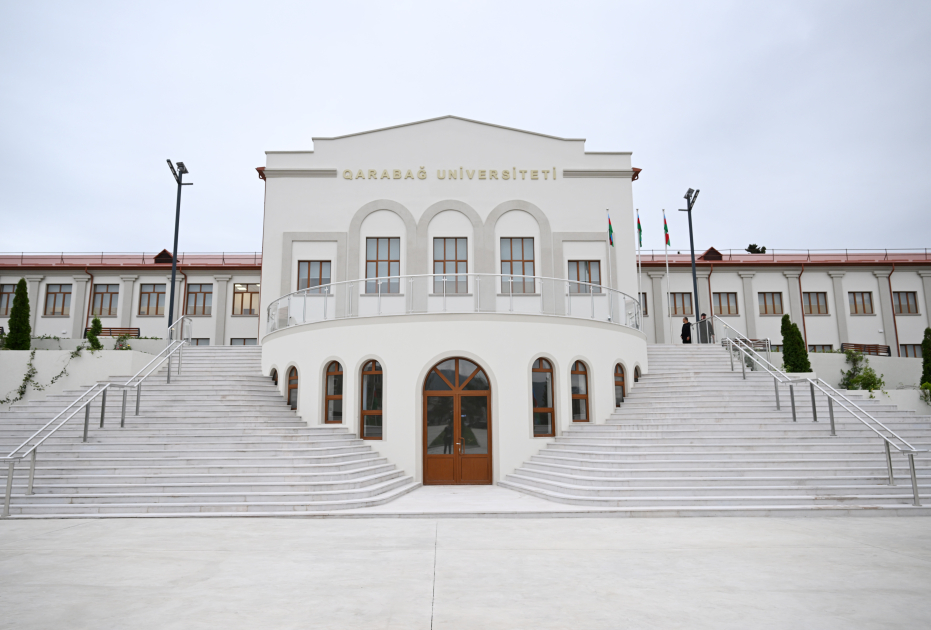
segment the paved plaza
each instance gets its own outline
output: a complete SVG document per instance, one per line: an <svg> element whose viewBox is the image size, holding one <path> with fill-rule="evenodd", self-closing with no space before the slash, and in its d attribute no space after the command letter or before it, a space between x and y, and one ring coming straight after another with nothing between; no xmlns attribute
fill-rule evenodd
<svg viewBox="0 0 931 630"><path fill-rule="evenodd" d="M931 618L931 522L923 518L380 518L337 519L245 518L50 520L0 522L0 628L114 628L151 629L248 628L558 629L659 628L926 628Z"/></svg>

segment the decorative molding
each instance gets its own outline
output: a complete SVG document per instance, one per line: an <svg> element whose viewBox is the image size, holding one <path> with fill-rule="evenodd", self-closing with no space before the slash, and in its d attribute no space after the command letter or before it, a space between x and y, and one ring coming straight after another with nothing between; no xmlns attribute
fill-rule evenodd
<svg viewBox="0 0 931 630"><path fill-rule="evenodd" d="M875 270L872 272L875 277L880 278L888 278L891 274L891 270L887 269L881 270Z"/></svg>
<svg viewBox="0 0 931 630"><path fill-rule="evenodd" d="M599 170L563 169L562 173L562 177L567 179L572 178L632 178L634 174L634 169L614 170Z"/></svg>
<svg viewBox="0 0 931 630"><path fill-rule="evenodd" d="M337 169L272 169L266 168L264 171L266 178L337 178Z"/></svg>

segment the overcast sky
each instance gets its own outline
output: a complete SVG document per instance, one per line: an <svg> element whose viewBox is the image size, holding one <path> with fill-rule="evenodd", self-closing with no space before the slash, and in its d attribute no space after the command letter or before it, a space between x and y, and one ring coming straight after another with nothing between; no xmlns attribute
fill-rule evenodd
<svg viewBox="0 0 931 630"><path fill-rule="evenodd" d="M311 137L338 135L449 114L560 136L587 138L587 150L630 150L643 173L632 188L644 228L644 248L662 248L661 208L666 209L675 248L688 248L682 196L687 187L702 189L695 211L696 247L742 248L751 242L775 248L931 248L931 2L557 2L195 2L0 2L0 11L0 251L156 251L171 246L175 186L164 159L184 160L196 185L184 189L180 251L255 251L261 248L263 185L253 169L264 163L264 150L312 149Z"/></svg>

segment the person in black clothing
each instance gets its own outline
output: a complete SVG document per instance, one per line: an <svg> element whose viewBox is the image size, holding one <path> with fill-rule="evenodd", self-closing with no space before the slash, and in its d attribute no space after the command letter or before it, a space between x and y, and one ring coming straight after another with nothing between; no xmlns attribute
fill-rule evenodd
<svg viewBox="0 0 931 630"><path fill-rule="evenodd" d="M684 317L683 320L682 332L680 336L682 340L683 344L691 344L691 326L687 317Z"/></svg>

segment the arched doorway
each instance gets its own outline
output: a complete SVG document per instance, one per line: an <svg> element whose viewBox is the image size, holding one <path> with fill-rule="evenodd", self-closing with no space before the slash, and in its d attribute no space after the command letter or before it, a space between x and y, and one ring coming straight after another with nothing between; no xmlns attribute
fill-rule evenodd
<svg viewBox="0 0 931 630"><path fill-rule="evenodd" d="M287 396L288 404L292 410L296 410L298 401L298 373L295 367L291 367L288 373Z"/></svg>
<svg viewBox="0 0 931 630"><path fill-rule="evenodd" d="M615 367L614 375L615 395L615 406L620 408L626 395L626 388L624 367L618 363Z"/></svg>
<svg viewBox="0 0 931 630"><path fill-rule="evenodd" d="M425 380L423 393L424 485L467 484L492 484L490 385L487 375L478 365L464 358L452 358L439 363L429 371Z"/></svg>

